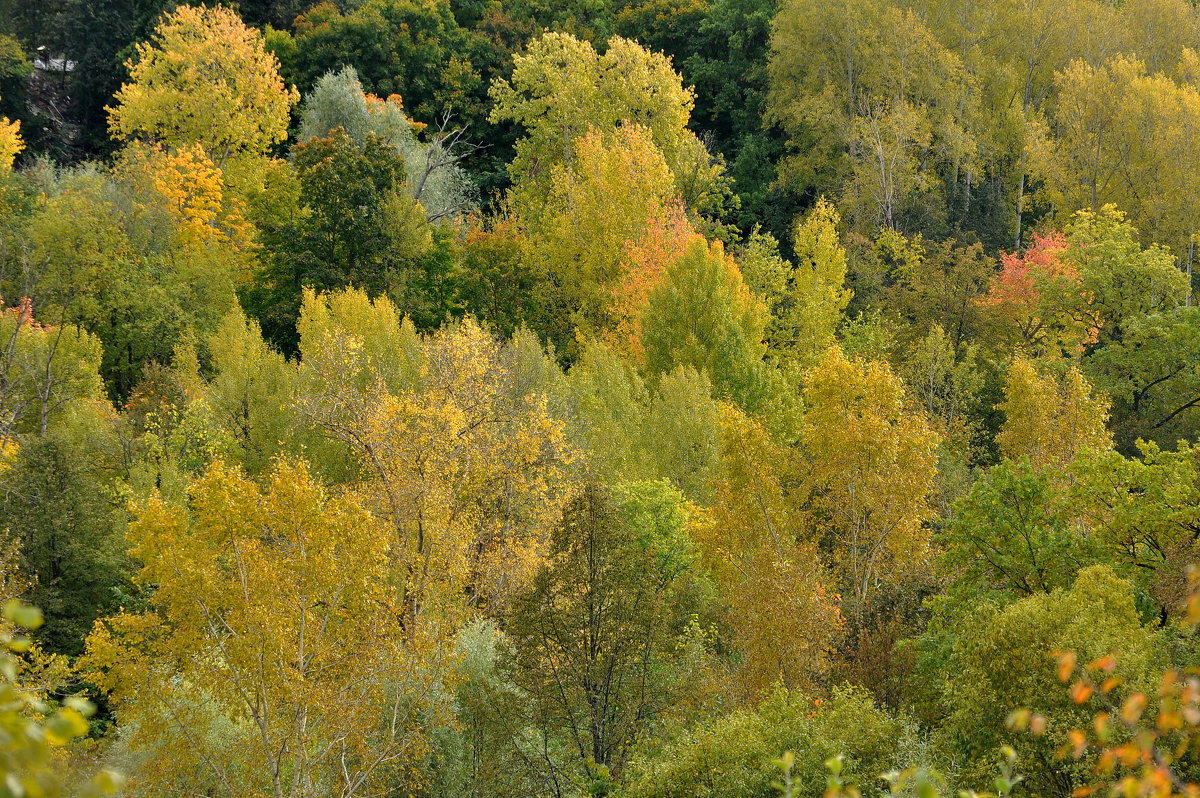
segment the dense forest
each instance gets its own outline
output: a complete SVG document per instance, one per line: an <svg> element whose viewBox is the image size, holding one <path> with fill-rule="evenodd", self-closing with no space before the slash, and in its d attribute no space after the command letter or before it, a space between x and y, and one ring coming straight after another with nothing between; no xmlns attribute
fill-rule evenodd
<svg viewBox="0 0 1200 798"><path fill-rule="evenodd" d="M115 795L152 798L818 798L1197 797L1200 788L1200 308L1193 303L1200 216L1200 9L1185 0L256 0L200 7L162 0L0 0L0 796Z"/></svg>

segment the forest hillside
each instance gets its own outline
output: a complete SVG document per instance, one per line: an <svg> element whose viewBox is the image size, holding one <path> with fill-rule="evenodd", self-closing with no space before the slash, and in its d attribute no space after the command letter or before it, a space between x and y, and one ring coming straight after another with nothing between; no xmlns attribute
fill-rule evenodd
<svg viewBox="0 0 1200 798"><path fill-rule="evenodd" d="M1051 798L1200 796L1200 311L1193 274L1200 223L1200 8L1185 0L264 0L190 5L167 0L0 0L0 798L121 795L133 798Z"/></svg>

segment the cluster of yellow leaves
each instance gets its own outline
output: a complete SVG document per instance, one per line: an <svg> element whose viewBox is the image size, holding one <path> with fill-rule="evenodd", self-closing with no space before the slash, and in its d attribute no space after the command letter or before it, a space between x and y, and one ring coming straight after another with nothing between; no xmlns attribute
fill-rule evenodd
<svg viewBox="0 0 1200 798"><path fill-rule="evenodd" d="M23 147L23 142L19 134L19 122L10 120L0 115L0 172L10 170L16 156Z"/></svg>
<svg viewBox="0 0 1200 798"><path fill-rule="evenodd" d="M129 179L146 183L148 196L158 198L172 222L180 244L186 248L198 248L227 244L240 251L252 247L253 227L243 216L240 201L230 195L225 186L223 171L215 165L200 145L192 142L167 150L160 145L148 146L131 145L125 149L121 173Z"/></svg>
<svg viewBox="0 0 1200 798"><path fill-rule="evenodd" d="M1045 198L1064 215L1082 208L1097 208L1106 203L1115 203L1127 211L1143 233L1173 249L1177 256L1184 257L1196 234L1195 218L1200 210L1200 193L1191 177L1191 164L1200 154L1194 131L1200 120L1200 91L1194 84L1154 70L1136 57L1118 54L1098 66L1079 58L1056 75L1057 100L1054 104L1055 135L1044 123L1032 123L1027 148L1032 171L1043 180ZM1180 71L1196 63L1196 53L1184 47Z"/></svg>
<svg viewBox="0 0 1200 798"><path fill-rule="evenodd" d="M802 442L811 462L813 483L837 544L838 564L853 587L856 611L860 611L875 583L923 567L930 534L924 523L934 515L929 499L935 487L938 437L923 414L908 403L902 381L885 363L849 359L835 346L807 373L804 394L806 411L802 429Z"/></svg>
<svg viewBox="0 0 1200 798"><path fill-rule="evenodd" d="M743 660L739 675L742 690L753 700L776 684L803 689L819 683L828 666L830 652L843 624L836 596L825 589L829 580L812 539L813 527L798 498L784 489L785 476L796 471L794 453L772 440L763 428L729 404L722 405L722 471L715 484L716 504L709 523L697 525L695 535L729 601L728 619Z"/></svg>
<svg viewBox="0 0 1200 798"><path fill-rule="evenodd" d="M501 607L527 585L540 563L571 486L565 467L573 457L560 422L549 414L544 394L523 392L516 383L511 354L470 318L421 341L385 298L371 302L358 291L332 298L307 296L301 322L304 378L311 380L302 401L305 413L358 456L371 479L362 487L393 529L393 557L405 575L403 587L405 615L417 619L428 616L452 624L470 603Z"/></svg>
<svg viewBox="0 0 1200 798"><path fill-rule="evenodd" d="M424 746L417 719L440 673L435 653L404 635L390 564L390 535L356 496L327 494L302 463L281 462L263 487L218 461L189 486L187 507L154 497L135 507L129 534L131 555L143 564L136 581L153 588L151 611L98 620L88 643L82 670L117 701L128 734L151 763L139 770L139 788L219 785L231 794L351 795L411 760Z"/></svg>
<svg viewBox="0 0 1200 798"><path fill-rule="evenodd" d="M115 95L116 105L108 108L110 128L115 139L126 140L142 137L171 146L198 143L220 164L235 152L260 153L286 138L290 110L300 97L295 89L284 87L276 57L266 51L261 33L246 26L236 11L224 6L181 6L163 18L150 42L138 44L136 57L127 64L131 78Z"/></svg>
<svg viewBox="0 0 1200 798"><path fill-rule="evenodd" d="M1007 416L996 440L1005 457L1012 458L1028 457L1034 468L1064 467L1083 452L1102 452L1112 447L1112 438L1107 428L1108 402L1102 397L1092 395L1091 386L1078 368L1072 365L1061 379L1051 374L1040 375L1032 362L1018 357L1010 365L1003 402L997 406Z"/></svg>
<svg viewBox="0 0 1200 798"><path fill-rule="evenodd" d="M644 237L652 221L664 215L677 192L672 175L648 128L635 125L623 125L608 131L590 127L573 143L570 160L553 168L547 193L536 194L531 205L517 204L517 211L531 234L535 259L543 269L560 275L564 302L575 309L574 326L592 334L610 331L618 322L610 319L613 287L624 281L623 266L626 247Z"/></svg>

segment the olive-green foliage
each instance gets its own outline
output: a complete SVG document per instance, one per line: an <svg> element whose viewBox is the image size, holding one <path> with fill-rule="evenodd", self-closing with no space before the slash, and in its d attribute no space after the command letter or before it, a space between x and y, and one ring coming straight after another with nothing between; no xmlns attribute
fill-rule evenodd
<svg viewBox="0 0 1200 798"><path fill-rule="evenodd" d="M693 501L706 502L719 448L718 408L708 378L690 366L680 366L661 376L649 387L636 370L605 345L593 341L584 348L581 358L569 371L566 414L568 432L580 450L587 453L587 461L595 477L608 485L631 479L669 479Z"/></svg>
<svg viewBox="0 0 1200 798"><path fill-rule="evenodd" d="M1200 308L1190 307L1134 317L1125 326L1122 337L1098 349L1084 362L1085 369L1097 388L1111 396L1117 446L1128 453L1134 450L1134 442L1140 437L1169 447L1181 438L1194 439L1199 430L1200 409Z"/></svg>
<svg viewBox="0 0 1200 798"><path fill-rule="evenodd" d="M764 362L766 309L750 292L735 264L725 255L719 245L710 248L700 241L690 246L678 260L668 266L662 283L650 292L642 330L648 370L653 374L664 374L679 366L692 367L709 378L717 397L729 399L749 413L768 417L772 431L790 432L796 400L778 371Z"/></svg>
<svg viewBox="0 0 1200 798"><path fill-rule="evenodd" d="M955 506L952 519L940 542L946 548L945 563L954 575L954 594L964 601L975 601L994 594L1007 599L1032 595L1071 585L1077 569L1102 559L1103 553L1099 542L1082 534L1064 517L1058 490L1049 475L1034 470L1026 457L1016 461L1008 459L986 471Z"/></svg>
<svg viewBox="0 0 1200 798"><path fill-rule="evenodd" d="M38 637L48 651L75 654L82 652L83 641L97 616L116 609L120 598L118 589L127 587L132 568L124 552L125 515L119 484L113 478L111 454L95 450L80 433L64 429L42 438L30 440L22 446L15 462L0 475L0 525L20 542L22 572L36 580L27 597L44 608L48 622Z"/></svg>
<svg viewBox="0 0 1200 798"><path fill-rule="evenodd" d="M651 756L638 760L619 795L636 798L775 798L779 771L776 762L787 750L795 755L796 795L811 798L822 795L825 785L824 762L834 756L844 755L846 776L859 778L865 796L884 794L876 775L908 763L900 761L902 739L914 734L909 725L878 708L864 690L838 687L826 699L780 689L768 696L756 709L738 709L726 717L699 726L688 731Z"/></svg>
<svg viewBox="0 0 1200 798"><path fill-rule="evenodd" d="M1068 795L1088 772L1091 762L1056 758L1055 751L1064 743L1068 729L1090 724L1091 710L1077 706L1056 676L1055 652L1073 652L1081 663L1112 654L1118 662L1116 674L1124 680L1122 691L1150 688L1164 664L1164 634L1142 626L1136 610L1131 585L1105 566L1091 566L1080 571L1072 586L1030 596L1005 606L987 603L960 620L952 655L945 665L947 718L943 730L955 753L963 759L965 784L982 786L988 782L999 746L1006 743L1018 750L1029 787L1038 794ZM1007 714L1020 707L1047 716L1046 734L1038 737L1006 730Z"/></svg>
<svg viewBox="0 0 1200 798"><path fill-rule="evenodd" d="M686 526L689 516L681 494L665 482L624 484L610 491L594 486L583 488L567 507L561 526L554 532L548 564L538 574L528 595L520 602L508 630L515 648L513 680L532 700L530 720L536 734L562 753L529 762L534 778L545 783L586 784L620 774L635 746L672 701L672 692L689 686L675 683L671 660L679 653L675 644L685 629L697 595L687 567L693 556Z"/></svg>

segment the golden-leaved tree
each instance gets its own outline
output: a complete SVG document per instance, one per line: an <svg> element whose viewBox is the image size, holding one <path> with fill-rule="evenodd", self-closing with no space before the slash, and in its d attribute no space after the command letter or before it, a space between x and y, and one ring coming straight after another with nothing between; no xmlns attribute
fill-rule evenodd
<svg viewBox="0 0 1200 798"><path fill-rule="evenodd" d="M573 457L561 423L549 413L545 393L524 381L515 346L503 346L470 318L422 340L386 299L372 300L354 290L328 295L307 294L301 320L300 412L329 437L344 446L361 467L364 492L390 526L393 563L400 569L404 611L415 634L422 621L452 624L467 607L500 609L525 587L540 564L552 527L559 519L571 482L566 466Z"/></svg>
<svg viewBox="0 0 1200 798"><path fill-rule="evenodd" d="M86 675L113 698L124 734L121 743L134 767L130 786L139 792L164 795L178 790L221 796L375 796L385 780L404 779L425 745L417 722L439 673L439 659L406 636L391 572L391 536L357 496L325 491L302 462L282 461L261 486L233 468L216 462L191 484L185 504L152 498L136 506L129 534L132 556L143 564L136 580L149 590L146 612L127 612L96 622L82 663Z"/></svg>
<svg viewBox="0 0 1200 798"><path fill-rule="evenodd" d="M996 439L1002 453L1009 458L1027 457L1036 469L1066 467L1082 452L1100 453L1112 447L1112 437L1106 426L1109 405L1105 397L1093 396L1091 386L1077 366L1071 366L1061 378L1051 373L1039 374L1032 361L1017 357L1010 366L1004 390L1004 400L997 407L1005 413L1005 421Z"/></svg>
<svg viewBox="0 0 1200 798"><path fill-rule="evenodd" d="M928 564L929 531L924 524L934 515L930 498L936 482L936 453L938 437L923 414L909 403L902 381L885 363L848 358L837 348L830 348L823 359L808 372L804 393L805 411L801 438L810 463L816 505L822 510L834 547L835 561L850 589L854 613L859 617L875 586L882 581L895 582Z"/></svg>
<svg viewBox="0 0 1200 798"><path fill-rule="evenodd" d="M761 425L726 403L722 409L722 466L715 482L716 504L708 524L697 524L696 538L728 605L727 619L734 632L734 642L742 656L738 685L749 697L761 696L776 683L792 689L812 687L826 673L834 640L843 626L837 598L827 586L832 583L816 549L812 519L803 507L802 496L795 496L796 468L793 451L775 442Z"/></svg>
<svg viewBox="0 0 1200 798"><path fill-rule="evenodd" d="M677 193L674 180L663 155L653 141L651 130L637 125L627 125L608 131L590 127L572 144L570 161L553 167L547 192L529 197L534 201L514 206L529 234L533 271L552 276L548 283L555 288L545 298L551 309L546 326L560 345L572 346L571 328L593 335L611 332L620 322L614 315L613 288L623 283L625 254L630 244L644 238L652 221L664 215Z"/></svg>

